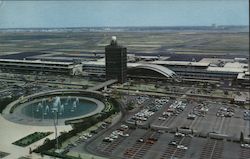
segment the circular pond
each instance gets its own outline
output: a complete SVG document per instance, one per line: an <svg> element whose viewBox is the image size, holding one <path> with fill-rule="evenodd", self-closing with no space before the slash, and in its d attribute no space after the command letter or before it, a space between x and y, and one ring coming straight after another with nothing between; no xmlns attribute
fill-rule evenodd
<svg viewBox="0 0 250 159"><path fill-rule="evenodd" d="M89 100L84 99L77 97L73 97L67 96L69 97L56 97L52 99L44 99L36 100L33 102L27 104L26 106L22 107L21 112L26 115L33 118L40 119L54 119L55 117L59 119L70 118L71 118L88 114L93 111L97 108L97 103L94 102Z"/></svg>
<svg viewBox="0 0 250 159"><path fill-rule="evenodd" d="M82 97L76 96L54 96L56 97L42 98L34 99L31 101L20 104L15 108L13 112L5 116L5 118L18 123L32 125L38 125L42 126L53 125L55 121L62 126L64 124L65 120L69 120L74 119L86 117L96 114L102 111L104 107L104 104L98 100L93 98Z"/></svg>

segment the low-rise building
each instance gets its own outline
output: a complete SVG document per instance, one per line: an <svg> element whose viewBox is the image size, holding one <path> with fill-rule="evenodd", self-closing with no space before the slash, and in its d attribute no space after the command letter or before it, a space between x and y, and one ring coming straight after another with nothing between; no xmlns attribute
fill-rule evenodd
<svg viewBox="0 0 250 159"><path fill-rule="evenodd" d="M3 72L31 72L38 73L36 72L51 73L61 74L74 75L78 75L82 73L82 64L79 64L71 62L54 62L50 61L32 60L23 60L5 59L0 59L0 70Z"/></svg>

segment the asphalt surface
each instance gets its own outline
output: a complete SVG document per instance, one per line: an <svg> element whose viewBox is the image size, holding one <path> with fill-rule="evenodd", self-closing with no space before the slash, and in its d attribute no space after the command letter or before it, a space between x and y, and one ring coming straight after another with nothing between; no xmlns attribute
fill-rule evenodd
<svg viewBox="0 0 250 159"><path fill-rule="evenodd" d="M249 159L250 153L250 149L241 147L239 143L232 140L220 140L214 139L207 134L213 132L230 136L234 139L240 137L240 133L242 130L246 138L250 128L248 126L250 121L243 120L243 114L244 110L240 108L234 108L235 112L233 117L217 117L216 114L220 107L229 105L217 102L217 103L209 102L205 104L208 108L208 111L204 117L196 117L195 120L188 120L187 115L191 112L198 103L193 102L189 102L184 110L176 116L169 117L164 121L159 121L158 118L163 111L167 110L173 101L170 100L159 112L148 121L152 125L159 125L170 129L159 133L158 130L144 129L143 128L129 129L124 132L130 135L127 137L120 137L111 142L103 142L103 139L120 127L121 123L131 116L131 114L127 114L123 108L123 115L120 121L108 128L103 130L97 135L90 140L83 144L82 148L77 148L77 152L85 151L92 154L113 159L131 159L129 158L138 159L162 159L166 158L203 159L209 158L212 159ZM175 134L168 130L177 130L178 127L180 131L183 126L193 129L195 134L191 136L177 137ZM182 145L188 148L184 149L177 148L177 145ZM170 145L171 140L179 143L176 145ZM206 134L205 137L199 137L200 133ZM151 138L157 139L152 143ZM138 141L143 138L143 143ZM150 102L145 102L145 106ZM138 108L133 114L137 112Z"/></svg>

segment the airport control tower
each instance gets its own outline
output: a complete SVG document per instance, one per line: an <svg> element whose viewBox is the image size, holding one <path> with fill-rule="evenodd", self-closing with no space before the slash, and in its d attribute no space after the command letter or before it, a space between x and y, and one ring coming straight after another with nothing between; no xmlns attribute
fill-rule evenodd
<svg viewBox="0 0 250 159"><path fill-rule="evenodd" d="M115 36L112 36L112 39L110 45L107 45L105 48L105 52L106 70L106 80L115 79L117 79L119 83L123 83L126 82L127 70L127 51L126 47L125 47L118 45L117 41Z"/></svg>

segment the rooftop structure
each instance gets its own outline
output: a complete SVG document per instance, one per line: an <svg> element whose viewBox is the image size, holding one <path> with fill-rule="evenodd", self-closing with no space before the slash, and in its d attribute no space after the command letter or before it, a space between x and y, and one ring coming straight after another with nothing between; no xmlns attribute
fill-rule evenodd
<svg viewBox="0 0 250 159"><path fill-rule="evenodd" d="M213 64L218 64L220 62L234 62L234 59L219 58L204 58L202 59L198 62L203 62Z"/></svg>
<svg viewBox="0 0 250 159"><path fill-rule="evenodd" d="M239 73L244 72L248 70L248 64L241 63L237 62L227 62L229 63L225 63L223 67L214 66L216 67L211 66L206 69L209 71L225 72L230 72Z"/></svg>
<svg viewBox="0 0 250 159"><path fill-rule="evenodd" d="M238 74L237 79L238 83L245 87L246 86L250 86L250 73L248 72L243 72Z"/></svg>
<svg viewBox="0 0 250 159"><path fill-rule="evenodd" d="M155 61L151 62L152 64L165 65L180 66L199 66L197 67L202 66L209 66L209 62L196 62L180 61Z"/></svg>
<svg viewBox="0 0 250 159"><path fill-rule="evenodd" d="M142 64L138 65L134 67L130 68L133 69L145 69L154 71L159 73L168 78L172 78L172 77L176 76L175 72L174 72L171 70L165 67L159 65L149 64Z"/></svg>

